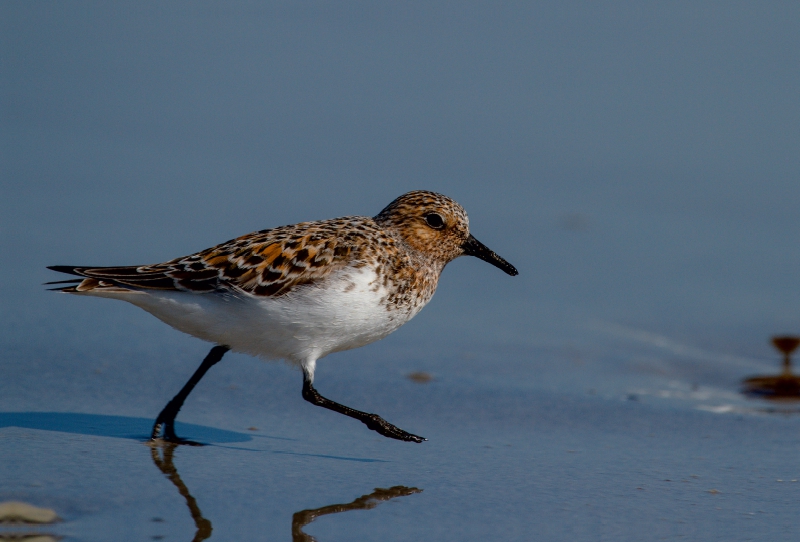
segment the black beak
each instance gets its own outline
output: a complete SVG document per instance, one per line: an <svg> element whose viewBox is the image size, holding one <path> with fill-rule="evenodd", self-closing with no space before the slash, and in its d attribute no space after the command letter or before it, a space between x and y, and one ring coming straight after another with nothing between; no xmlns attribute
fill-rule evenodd
<svg viewBox="0 0 800 542"><path fill-rule="evenodd" d="M463 254L466 255L474 256L499 268L511 276L515 276L519 274L516 268L483 244L470 234L468 238L462 245Z"/></svg>

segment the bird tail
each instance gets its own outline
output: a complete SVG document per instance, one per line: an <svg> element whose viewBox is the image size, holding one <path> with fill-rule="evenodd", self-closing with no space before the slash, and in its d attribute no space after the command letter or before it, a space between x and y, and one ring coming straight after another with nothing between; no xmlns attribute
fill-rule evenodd
<svg viewBox="0 0 800 542"><path fill-rule="evenodd" d="M49 288L48 291L55 291L67 293L82 293L97 289L109 290L113 289L123 291L131 291L127 288L121 287L113 282L99 279L88 276L83 270L92 268L69 266L49 266L47 268L55 271L78 276L83 278L48 282L44 285L63 285L68 284L68 286L59 286L55 288Z"/></svg>

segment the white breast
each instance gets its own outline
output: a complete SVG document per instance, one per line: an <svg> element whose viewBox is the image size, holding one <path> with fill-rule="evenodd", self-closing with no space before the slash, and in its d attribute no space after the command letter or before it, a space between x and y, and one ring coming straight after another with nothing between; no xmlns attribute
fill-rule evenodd
<svg viewBox="0 0 800 542"><path fill-rule="evenodd" d="M379 283L377 275L369 268L346 270L323 281L321 286L303 286L286 295L275 298L259 298L246 294L200 294L172 291L107 292L92 290L87 294L126 300L142 308L176 329L208 341L229 346L232 350L273 359L284 359L298 363L307 363L333 352L359 347L383 338L413 317L425 304L400 310L384 303L388 293Z"/></svg>

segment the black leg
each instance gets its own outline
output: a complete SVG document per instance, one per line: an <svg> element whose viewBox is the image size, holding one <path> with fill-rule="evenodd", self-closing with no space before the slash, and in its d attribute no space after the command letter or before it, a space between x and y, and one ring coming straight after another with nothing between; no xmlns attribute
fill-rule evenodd
<svg viewBox="0 0 800 542"><path fill-rule="evenodd" d="M218 345L213 347L200 366L182 388L166 406L162 410L159 414L153 427L151 435L151 440L158 440L163 428L163 440L179 444L196 444L180 438L175 434L174 427L174 421L184 402L193 389L211 367L221 360L230 347Z"/></svg>
<svg viewBox="0 0 800 542"><path fill-rule="evenodd" d="M428 439L411 434L389 423L376 414L372 414L356 410L330 400L320 395L313 386L310 376L304 370L304 379L302 395L305 400L313 404L345 415L360 421L365 424L368 428L377 432L384 436L399 440L420 443Z"/></svg>

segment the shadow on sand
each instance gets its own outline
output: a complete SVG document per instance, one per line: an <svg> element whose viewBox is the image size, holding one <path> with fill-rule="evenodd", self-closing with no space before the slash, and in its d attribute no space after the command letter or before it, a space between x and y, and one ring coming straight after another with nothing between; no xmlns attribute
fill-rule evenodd
<svg viewBox="0 0 800 542"><path fill-rule="evenodd" d="M0 427L16 427L97 436L145 441L149 439L154 419L77 413L49 412L0 412ZM253 440L249 434L178 422L175 427L189 439L200 442L217 444L247 442Z"/></svg>

